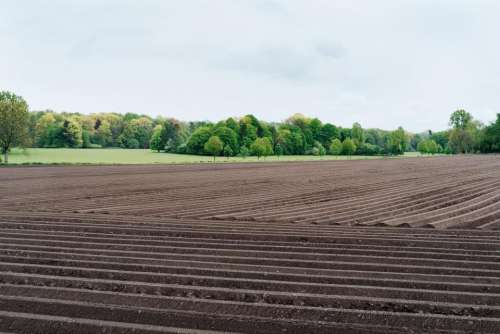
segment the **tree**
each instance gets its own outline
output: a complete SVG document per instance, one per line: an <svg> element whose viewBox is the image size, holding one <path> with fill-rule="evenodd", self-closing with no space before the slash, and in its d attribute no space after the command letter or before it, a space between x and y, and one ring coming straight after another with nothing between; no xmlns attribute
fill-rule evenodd
<svg viewBox="0 0 500 334"><path fill-rule="evenodd" d="M408 144L408 137L406 133L402 127L398 127L398 129L391 132L386 140L386 151L391 154L398 155L404 154L405 151Z"/></svg>
<svg viewBox="0 0 500 334"><path fill-rule="evenodd" d="M472 118L471 114L462 109L459 109L452 113L450 117L450 121L449 122L452 127L456 129L466 129L473 118Z"/></svg>
<svg viewBox="0 0 500 334"><path fill-rule="evenodd" d="M166 152L177 152L178 147L185 142L185 137L183 129L183 126L181 122L173 118L168 118L163 123L163 130L161 134L161 139L160 146L165 149Z"/></svg>
<svg viewBox="0 0 500 334"><path fill-rule="evenodd" d="M216 156L220 155L220 154L223 149L223 143L218 136L211 136L208 140L204 145L204 151L207 153L212 155L214 159L214 163L215 162Z"/></svg>
<svg viewBox="0 0 500 334"><path fill-rule="evenodd" d="M281 144L277 143L274 150L275 154L278 158L279 160L279 157L283 155L283 149L281 145Z"/></svg>
<svg viewBox="0 0 500 334"><path fill-rule="evenodd" d="M238 150L238 137L236 133L231 129L227 127L225 125L216 128L213 134L217 136L221 139L225 146L229 145L233 152Z"/></svg>
<svg viewBox="0 0 500 334"><path fill-rule="evenodd" d="M164 149L164 146L162 146L163 141L162 140L162 135L163 129L162 125L157 125L154 129L151 137L150 144L150 149L159 152L163 149Z"/></svg>
<svg viewBox="0 0 500 334"><path fill-rule="evenodd" d="M241 147L239 155L240 156L243 158L245 158L249 155L249 151L247 147L246 146L242 146L244 147Z"/></svg>
<svg viewBox="0 0 500 334"><path fill-rule="evenodd" d="M448 144L450 149L454 153L468 153L472 152L474 145L474 139L472 135L469 130L459 128L455 128L450 131L449 140Z"/></svg>
<svg viewBox="0 0 500 334"><path fill-rule="evenodd" d="M148 148L151 135L152 131L152 120L146 117L134 118L130 116L135 114L127 114L131 117L131 121L126 125L122 133L119 138L120 146L126 148Z"/></svg>
<svg viewBox="0 0 500 334"><path fill-rule="evenodd" d="M257 138L251 146L251 152L258 157L258 159L263 156L265 157L270 155L273 153L272 148L271 141L267 138Z"/></svg>
<svg viewBox="0 0 500 334"><path fill-rule="evenodd" d="M434 140L430 139L427 139L420 141L418 145L417 144L417 149L420 153L425 154L434 154L438 153L438 145Z"/></svg>
<svg viewBox="0 0 500 334"><path fill-rule="evenodd" d="M34 131L35 135L35 143L37 147L51 147L56 146L56 138L59 131L59 125L53 112L43 112L43 115L37 120Z"/></svg>
<svg viewBox="0 0 500 334"><path fill-rule="evenodd" d="M312 148L311 153L316 156L324 156L326 153L326 151L322 144L318 141L315 141L314 143L314 147Z"/></svg>
<svg viewBox="0 0 500 334"><path fill-rule="evenodd" d="M365 142L364 131L360 124L358 123L354 123L352 127L351 133L352 139L355 145L359 147L360 146Z"/></svg>
<svg viewBox="0 0 500 334"><path fill-rule="evenodd" d="M25 144L28 136L29 115L27 102L23 98L7 91L2 91L0 94L0 149L4 155L4 162L8 164L8 154L11 148Z"/></svg>
<svg viewBox="0 0 500 334"><path fill-rule="evenodd" d="M317 118L313 118L309 123L309 128L312 134L313 140L317 141L321 141L321 135L322 125L321 121Z"/></svg>
<svg viewBox="0 0 500 334"><path fill-rule="evenodd" d="M356 149L356 145L355 144L350 138L347 138L343 141L342 146L342 150L343 154L350 156L355 153Z"/></svg>
<svg viewBox="0 0 500 334"><path fill-rule="evenodd" d="M82 143L81 147L84 148L90 148L91 146L90 135L88 131L86 130L82 130Z"/></svg>
<svg viewBox="0 0 500 334"><path fill-rule="evenodd" d="M330 154L335 155L339 155L342 153L343 147L342 142L337 138L333 140L330 146Z"/></svg>
<svg viewBox="0 0 500 334"><path fill-rule="evenodd" d="M187 143L187 152L191 154L204 154L204 144L208 141L212 134L211 128L207 126L203 126L196 129L193 133L189 139Z"/></svg>
<svg viewBox="0 0 500 334"><path fill-rule="evenodd" d="M60 133L60 138L62 142L65 147L76 148L81 147L83 143L82 133L82 129L79 123L72 119L66 119L63 123L62 130Z"/></svg>
<svg viewBox="0 0 500 334"><path fill-rule="evenodd" d="M232 149L230 145L225 145L223 151L224 156L227 158L231 157L234 154Z"/></svg>
<svg viewBox="0 0 500 334"><path fill-rule="evenodd" d="M110 124L107 120L103 120L97 119L94 128L95 129L92 140L96 144L100 145L104 147L111 145L113 141L113 137L111 128Z"/></svg>
<svg viewBox="0 0 500 334"><path fill-rule="evenodd" d="M478 136L480 124L472 119L474 118L467 112L461 109L456 111L451 114L449 123L452 127L452 130L450 131L448 145L452 152L457 153L467 153L472 152L479 140Z"/></svg>
<svg viewBox="0 0 500 334"><path fill-rule="evenodd" d="M327 123L322 126L322 127L320 131L319 141L321 142L323 146L328 147L332 140L338 138L338 131L336 126L332 124L328 123Z"/></svg>
<svg viewBox="0 0 500 334"><path fill-rule="evenodd" d="M481 141L480 147L482 152L490 153L495 152L500 152L500 113L497 114L497 118L496 122L492 123L484 128L483 135Z"/></svg>

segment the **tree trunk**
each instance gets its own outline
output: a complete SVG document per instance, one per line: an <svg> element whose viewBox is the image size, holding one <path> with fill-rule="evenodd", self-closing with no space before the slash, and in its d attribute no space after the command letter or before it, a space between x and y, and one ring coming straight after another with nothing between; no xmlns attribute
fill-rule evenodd
<svg viewBox="0 0 500 334"><path fill-rule="evenodd" d="M8 164L8 153L7 149L4 153L4 163L7 164Z"/></svg>

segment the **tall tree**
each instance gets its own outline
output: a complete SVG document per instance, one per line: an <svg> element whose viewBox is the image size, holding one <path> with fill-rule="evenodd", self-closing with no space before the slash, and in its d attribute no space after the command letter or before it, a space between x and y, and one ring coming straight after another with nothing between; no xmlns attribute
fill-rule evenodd
<svg viewBox="0 0 500 334"><path fill-rule="evenodd" d="M27 102L23 98L7 91L2 91L0 94L0 148L4 156L5 163L8 163L8 154L11 148L17 146L22 145L26 142L28 135L29 115Z"/></svg>
<svg viewBox="0 0 500 334"><path fill-rule="evenodd" d="M449 123L452 127L452 130L450 131L449 140L448 144L451 150L455 153L468 153L472 152L476 143L476 137L478 129L478 125L477 122L474 122L473 117L469 113L461 109L456 111L451 114Z"/></svg>

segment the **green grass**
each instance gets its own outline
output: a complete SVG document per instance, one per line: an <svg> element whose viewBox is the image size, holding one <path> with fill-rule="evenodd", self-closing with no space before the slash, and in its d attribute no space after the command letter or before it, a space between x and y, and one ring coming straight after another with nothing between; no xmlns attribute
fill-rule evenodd
<svg viewBox="0 0 500 334"><path fill-rule="evenodd" d="M14 149L9 156L9 163L16 164L147 164L170 163L201 163L212 162L214 158L207 156L185 155L178 154L158 153L149 150L137 149L65 149L32 148L23 150L19 149ZM265 158L261 158L260 161L308 161L331 160L344 160L350 158L345 156L282 156L278 159L275 155ZM253 162L257 161L257 157L248 157L246 158L234 157L229 158L219 157L215 160L220 163L231 162ZM351 156L351 160L380 158L382 157L362 156ZM404 156L417 156L420 154L411 152Z"/></svg>

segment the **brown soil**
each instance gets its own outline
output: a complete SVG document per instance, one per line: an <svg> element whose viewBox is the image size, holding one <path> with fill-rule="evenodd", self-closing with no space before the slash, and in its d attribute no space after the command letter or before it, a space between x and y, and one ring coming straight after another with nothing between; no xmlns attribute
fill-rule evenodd
<svg viewBox="0 0 500 334"><path fill-rule="evenodd" d="M114 166L3 168L0 173L0 331L8 333L426 333L499 333L500 327L500 156L488 156L320 162L312 163L162 166Z"/></svg>

